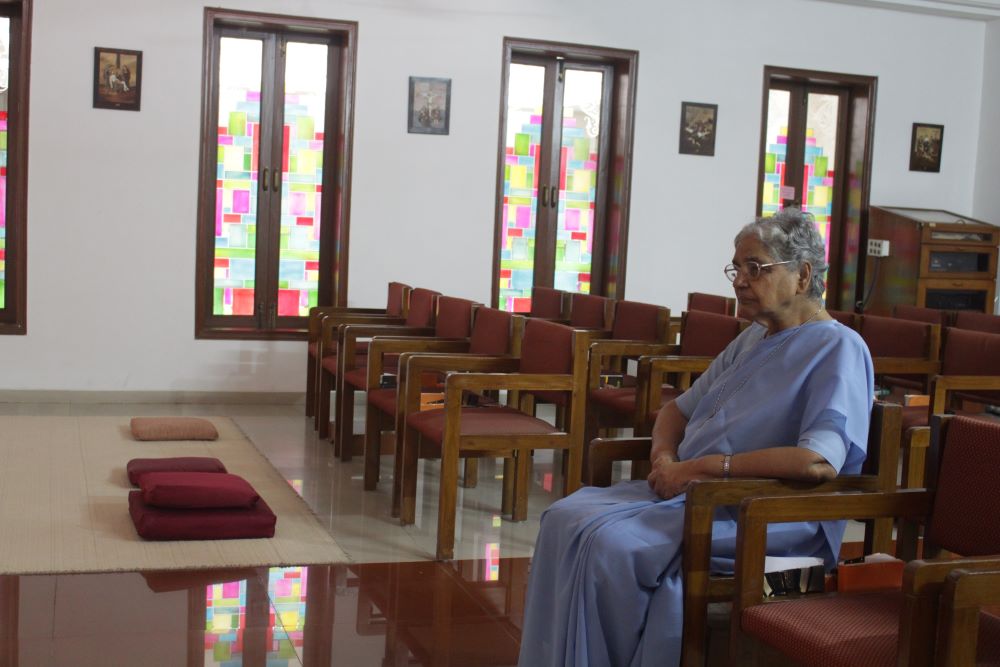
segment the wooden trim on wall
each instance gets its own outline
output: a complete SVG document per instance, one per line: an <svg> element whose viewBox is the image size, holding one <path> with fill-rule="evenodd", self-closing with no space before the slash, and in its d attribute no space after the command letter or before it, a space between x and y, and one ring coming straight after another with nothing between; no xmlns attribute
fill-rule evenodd
<svg viewBox="0 0 1000 667"><path fill-rule="evenodd" d="M0 334L26 335L27 331L27 198L28 190L30 65L32 17L32 0L22 0L11 5L20 6L11 13L11 38L10 51L17 66L9 71L9 89L13 94L8 94L8 164L15 164L16 168L8 172L7 193L8 217L5 253L7 293L10 297L0 315Z"/></svg>

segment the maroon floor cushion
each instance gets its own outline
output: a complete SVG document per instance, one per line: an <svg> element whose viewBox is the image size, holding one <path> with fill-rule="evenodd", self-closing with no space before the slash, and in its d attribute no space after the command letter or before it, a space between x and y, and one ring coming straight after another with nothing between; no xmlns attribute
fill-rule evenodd
<svg viewBox="0 0 1000 667"><path fill-rule="evenodd" d="M139 478L146 473L157 472L190 472L213 473L226 473L227 469L219 459L210 457L167 457L163 458L138 458L130 460L126 466L129 482L135 486L139 486Z"/></svg>
<svg viewBox="0 0 1000 667"><path fill-rule="evenodd" d="M251 508L259 501L259 495L249 483L240 476L226 473L184 472L150 472L141 476L139 483L145 503L156 507L179 509Z"/></svg>
<svg viewBox="0 0 1000 667"><path fill-rule="evenodd" d="M150 506L143 501L141 491L131 491L129 495L129 512L139 535L146 540L198 540L260 538L274 537L276 517L262 498L251 509L172 509Z"/></svg>
<svg viewBox="0 0 1000 667"><path fill-rule="evenodd" d="M191 417L135 417L130 420L130 428L133 435L137 440L148 441L200 440L216 440L218 436L217 428L207 419Z"/></svg>

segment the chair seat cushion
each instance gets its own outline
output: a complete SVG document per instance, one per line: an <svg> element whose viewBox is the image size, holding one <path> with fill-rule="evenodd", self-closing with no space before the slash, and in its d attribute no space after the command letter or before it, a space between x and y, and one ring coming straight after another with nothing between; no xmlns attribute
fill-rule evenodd
<svg viewBox="0 0 1000 667"><path fill-rule="evenodd" d="M590 396L593 401L603 407L617 413L631 415L635 414L636 402L636 388L624 387L604 387L591 392ZM655 407L654 412L671 400L680 395L681 391L668 385L664 385L661 390L661 397L660 404Z"/></svg>
<svg viewBox="0 0 1000 667"><path fill-rule="evenodd" d="M977 664L982 665L986 664L993 665L1000 663L1000 616L996 615L998 610L993 610L981 612L977 648Z"/></svg>
<svg viewBox="0 0 1000 667"><path fill-rule="evenodd" d="M892 666L896 664L899 616L903 598L899 591L889 591L807 598L776 603L756 605L743 611L742 626L744 631L807 667L869 667Z"/></svg>
<svg viewBox="0 0 1000 667"><path fill-rule="evenodd" d="M511 408L503 407L463 407L461 411L460 432L461 436L486 435L535 435L560 433L561 431L545 421ZM407 424L430 441L440 443L443 439L445 420L445 409L434 409L421 412L407 416Z"/></svg>
<svg viewBox="0 0 1000 667"><path fill-rule="evenodd" d="M203 440L214 440L218 439L218 433L214 425L208 419L189 417L136 417L131 419L130 426L132 434L137 440L146 441Z"/></svg>
<svg viewBox="0 0 1000 667"><path fill-rule="evenodd" d="M392 415L396 415L396 408L397 392L396 388L382 388L378 389L368 389L367 398L368 403L386 414Z"/></svg>
<svg viewBox="0 0 1000 667"><path fill-rule="evenodd" d="M324 357L321 363L322 368L333 375L337 374L338 370L337 355L330 355L325 357ZM355 358L355 368L367 368L367 356L363 355L357 355Z"/></svg>
<svg viewBox="0 0 1000 667"><path fill-rule="evenodd" d="M150 472L141 476L139 483L145 504L163 508L188 509L223 508L251 508L259 501L259 495L249 483L240 476L225 473L187 472Z"/></svg>
<svg viewBox="0 0 1000 667"><path fill-rule="evenodd" d="M276 517L262 498L250 509L219 508L194 510L190 509L172 509L150 506L143 501L141 491L132 491L129 495L129 512L138 534L146 540L195 540L261 538L273 537L276 523Z"/></svg>
<svg viewBox="0 0 1000 667"><path fill-rule="evenodd" d="M164 458L139 458L130 460L125 467L129 481L132 485L138 486L140 477L146 473L159 472L190 472L213 473L227 473L226 468L219 459L210 457L168 457Z"/></svg>
<svg viewBox="0 0 1000 667"><path fill-rule="evenodd" d="M316 357L318 353L318 346L319 346L318 342L309 342L308 345L308 355L312 357Z"/></svg>

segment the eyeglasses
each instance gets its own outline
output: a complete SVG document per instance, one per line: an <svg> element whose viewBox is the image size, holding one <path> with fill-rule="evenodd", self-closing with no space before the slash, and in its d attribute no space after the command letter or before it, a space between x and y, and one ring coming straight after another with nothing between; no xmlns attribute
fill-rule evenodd
<svg viewBox="0 0 1000 667"><path fill-rule="evenodd" d="M724 269L724 273L731 282L735 282L738 276L742 272L751 281L758 279L763 271L765 269L773 266L786 264L795 262L793 260L786 260L788 261L774 262L762 264L755 261L746 261L743 266L739 267L732 264L727 265Z"/></svg>

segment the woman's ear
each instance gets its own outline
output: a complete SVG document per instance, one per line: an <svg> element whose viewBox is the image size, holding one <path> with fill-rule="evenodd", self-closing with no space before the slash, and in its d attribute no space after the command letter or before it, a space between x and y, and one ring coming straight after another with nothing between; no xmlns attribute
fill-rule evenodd
<svg viewBox="0 0 1000 667"><path fill-rule="evenodd" d="M797 286L797 293L803 293L808 292L811 281L812 271L811 263L805 262L799 267L799 274Z"/></svg>

